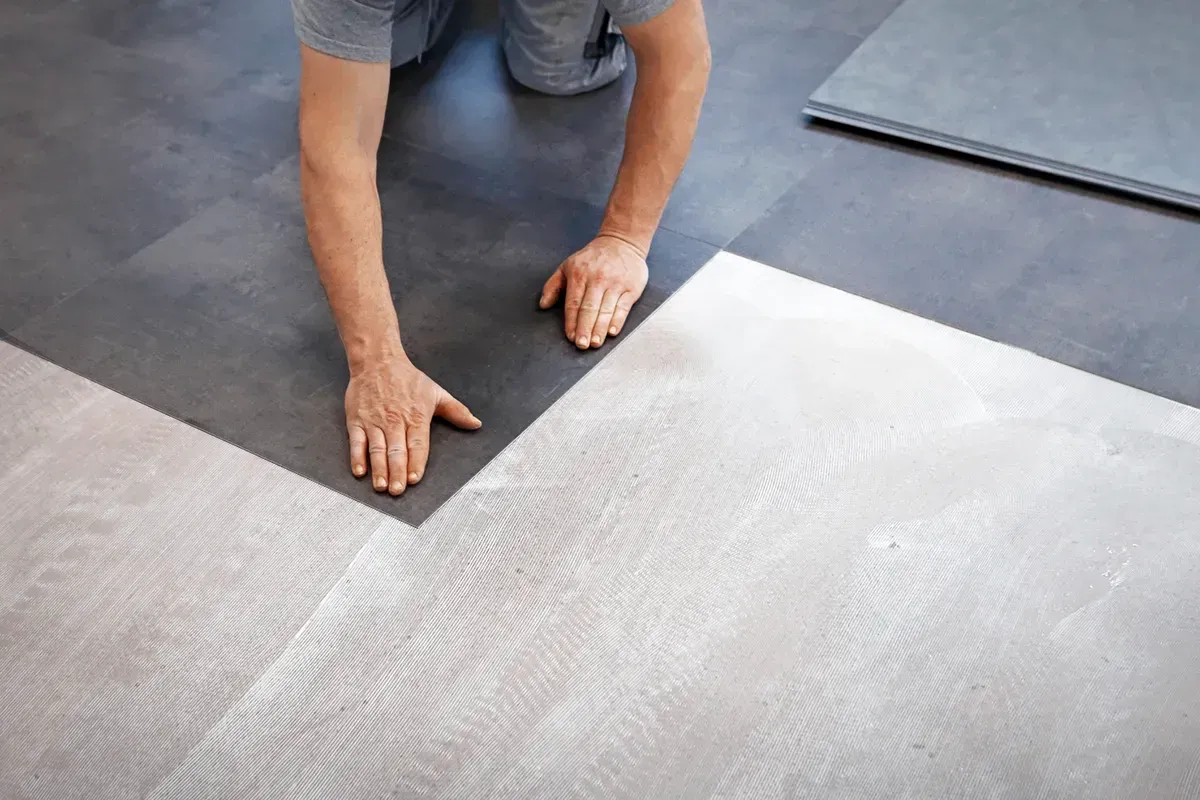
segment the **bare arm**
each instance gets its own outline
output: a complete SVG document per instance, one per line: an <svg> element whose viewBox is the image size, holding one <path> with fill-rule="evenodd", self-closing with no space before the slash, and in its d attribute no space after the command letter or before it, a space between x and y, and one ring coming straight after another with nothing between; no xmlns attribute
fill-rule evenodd
<svg viewBox="0 0 1200 800"><path fill-rule="evenodd" d="M564 332L581 349L601 346L608 337L619 334L648 280L647 255L669 197L686 161L695 135L710 70L711 59L701 0L676 0L668 10L641 25L622 28L636 59L637 80L627 119L624 154L598 235L589 245L563 262L544 287L540 306L550 308L565 290Z"/></svg>
<svg viewBox="0 0 1200 800"><path fill-rule="evenodd" d="M376 158L382 130L390 73L390 65L352 62L335 58L301 45L300 139L302 193L311 246L316 265L344 344L352 374L373 360L402 354L399 329L383 264L381 214L376 182Z"/></svg>
<svg viewBox="0 0 1200 800"><path fill-rule="evenodd" d="M345 403L351 472L361 478L370 468L374 489L397 495L423 477L429 453L430 426L434 416L441 416L461 428L476 429L481 423L461 404L413 366L402 348L399 327L383 263L381 211L376 181L378 150L386 106L390 67L387 63L362 63L336 59L301 44L300 132L302 193L311 249L348 358L350 377Z"/></svg>
<svg viewBox="0 0 1200 800"><path fill-rule="evenodd" d="M599 234L622 238L646 255L671 192L687 160L696 130L712 64L701 0L677 0L670 9L645 23L622 31L636 58L637 80L627 119L625 148L621 164Z"/></svg>

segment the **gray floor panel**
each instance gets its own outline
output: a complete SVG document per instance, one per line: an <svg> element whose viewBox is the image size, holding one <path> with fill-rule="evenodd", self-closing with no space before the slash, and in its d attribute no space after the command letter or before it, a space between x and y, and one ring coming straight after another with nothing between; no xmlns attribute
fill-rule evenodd
<svg viewBox="0 0 1200 800"><path fill-rule="evenodd" d="M166 776L287 645L360 548L377 530L399 540L414 534L403 524L13 347L0 342L0 795L4 800L141 798Z"/></svg>
<svg viewBox="0 0 1200 800"><path fill-rule="evenodd" d="M846 142L729 247L731 251L804 277L1184 403L1200 407L1200 312L1195 253L1200 252L1200 217L1191 212L1076 189L906 145L872 140Z"/></svg>
<svg viewBox="0 0 1200 800"><path fill-rule="evenodd" d="M1168 0L1148 4L1119 0L1068 0L1048 4L1039 0L907 0L812 96L807 110L813 115L1200 209L1200 104L1200 70L1196 70L1196 35L1200 27L1200 6L1189 0Z"/></svg>
<svg viewBox="0 0 1200 800"><path fill-rule="evenodd" d="M1200 614L1200 412L727 254L711 263L430 520L416 538L376 534L285 653L151 797L819 797L1139 798L1194 796L1200 789Z"/></svg>

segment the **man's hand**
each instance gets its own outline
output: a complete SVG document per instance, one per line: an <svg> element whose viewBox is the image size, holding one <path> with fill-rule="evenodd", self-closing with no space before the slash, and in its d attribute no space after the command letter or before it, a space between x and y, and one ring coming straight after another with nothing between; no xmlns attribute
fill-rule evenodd
<svg viewBox="0 0 1200 800"><path fill-rule="evenodd" d="M624 240L613 236L599 235L589 244L562 263L544 286L540 302L542 309L551 308L565 292L564 329L567 337L581 349L597 348L603 345L608 336L616 336L621 332L632 306L640 299L648 280L648 269L644 253Z"/></svg>
<svg viewBox="0 0 1200 800"><path fill-rule="evenodd" d="M393 496L401 494L407 485L417 483L423 476L428 459L431 423L436 415L465 430L479 429L482 423L462 404L415 367L406 357L398 356L372 364L352 374L345 396L345 406L352 472L357 478L366 475L368 462L375 491L387 491Z"/></svg>

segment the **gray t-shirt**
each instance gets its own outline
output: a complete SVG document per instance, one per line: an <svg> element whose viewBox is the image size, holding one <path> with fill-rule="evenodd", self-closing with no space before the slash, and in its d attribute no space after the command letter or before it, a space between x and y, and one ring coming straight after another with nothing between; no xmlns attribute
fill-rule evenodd
<svg viewBox="0 0 1200 800"><path fill-rule="evenodd" d="M449 15L454 0L292 0L296 32L302 42L318 51L347 60L398 65L417 57L432 45ZM669 8L674 0L500 0L507 28L517 30L509 39L516 38L521 51L536 61L557 63L570 58L583 59L583 47L601 1L618 27L631 27L647 21Z"/></svg>

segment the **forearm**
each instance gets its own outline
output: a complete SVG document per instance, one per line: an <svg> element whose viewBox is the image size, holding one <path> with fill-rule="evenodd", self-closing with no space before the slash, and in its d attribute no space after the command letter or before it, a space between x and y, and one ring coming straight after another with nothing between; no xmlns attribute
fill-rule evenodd
<svg viewBox="0 0 1200 800"><path fill-rule="evenodd" d="M309 153L301 157L302 193L310 243L317 269L340 334L352 374L375 361L403 354L398 323L383 263L381 214L373 160L369 154L355 154L339 158Z"/></svg>
<svg viewBox="0 0 1200 800"><path fill-rule="evenodd" d="M709 72L708 54L706 49L685 65L638 62L638 77L627 119L624 153L616 181L608 202L600 233L625 240L643 253L647 253L670 195L688 157L697 127Z"/></svg>

